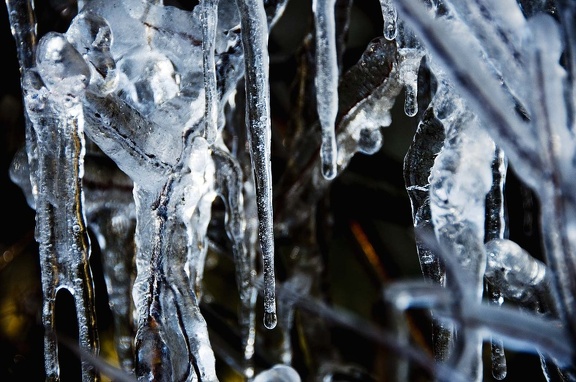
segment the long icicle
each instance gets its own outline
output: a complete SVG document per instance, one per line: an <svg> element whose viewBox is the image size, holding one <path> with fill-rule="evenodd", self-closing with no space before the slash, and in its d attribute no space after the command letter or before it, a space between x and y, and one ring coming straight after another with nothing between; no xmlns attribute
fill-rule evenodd
<svg viewBox="0 0 576 382"><path fill-rule="evenodd" d="M495 151L495 157L492 164L492 171L493 181L491 189L486 198L486 209L487 213L486 220L485 243L495 239L504 239L506 232L506 226L504 206L504 189L506 177L507 165L507 161L502 150L497 147ZM491 350L492 372L493 377L498 380L502 380L506 377L507 371L507 364L502 340L493 337L491 340ZM490 303L497 306L501 306L503 302L503 295L501 289L487 284L486 287Z"/></svg>
<svg viewBox="0 0 576 382"><path fill-rule="evenodd" d="M214 148L211 154L215 164L216 177L215 175L216 185L215 190L222 199L226 207L226 232L231 242L236 270L236 279L240 296L239 321L242 338L244 357L243 371L246 378L252 378L254 374L253 360L256 328L253 314L257 291L253 285L253 262L245 243L246 221L244 206L242 179L242 171L237 161L232 156L222 149Z"/></svg>
<svg viewBox="0 0 576 382"><path fill-rule="evenodd" d="M335 14L334 8L336 0L313 0L313 10L315 22L316 44L315 51L316 73L315 80L317 109L322 132L321 155L323 176L327 179L333 179L337 172L337 151L335 133L335 122L338 110L338 72L336 42L336 30L334 18Z"/></svg>
<svg viewBox="0 0 576 382"><path fill-rule="evenodd" d="M204 85L205 97L205 125L204 136L210 145L217 139L218 122L218 101L219 101L216 76L216 69L214 53L215 53L215 46L216 32L218 20L218 4L219 0L204 0L201 2L202 10L202 38L203 60Z"/></svg>
<svg viewBox="0 0 576 382"><path fill-rule="evenodd" d="M263 272L265 288L264 297L264 325L269 329L273 329L277 323L275 293L274 249L273 230L271 158L271 131L270 104L268 38L268 26L263 0L255 0L251 1L237 0L237 5L240 15L245 64L245 77L247 112L247 121L251 160L255 178L259 226L259 235L263 260Z"/></svg>
<svg viewBox="0 0 576 382"><path fill-rule="evenodd" d="M89 82L90 72L82 57L61 34L50 32L44 36L38 45L36 59L39 76L33 80L34 72L27 73L26 78L30 80L23 85L26 93L26 106L38 139L38 183L39 189L36 199L37 222L36 235L40 251L44 300L43 321L46 330L45 339L45 351L50 354L45 363L47 378L58 378L59 373L54 328L54 311L56 294L61 289L68 289L74 298L78 325L79 345L86 352L97 353L98 341L95 323L95 310L92 277L89 265L90 245L83 207L84 199L82 185L84 169L83 165L85 150L81 97ZM82 381L87 382L95 379L95 369L84 359L82 363Z"/></svg>

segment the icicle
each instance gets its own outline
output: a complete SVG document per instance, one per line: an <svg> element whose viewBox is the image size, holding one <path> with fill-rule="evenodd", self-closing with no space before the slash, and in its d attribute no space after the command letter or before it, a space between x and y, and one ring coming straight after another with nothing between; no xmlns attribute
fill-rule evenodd
<svg viewBox="0 0 576 382"><path fill-rule="evenodd" d="M321 154L323 176L327 179L333 179L337 172L337 150L335 128L335 123L338 110L338 85L339 73L337 63L336 36L334 13L335 0L313 0L313 8L315 24L316 42L315 53L316 73L315 80L317 109L322 132Z"/></svg>
<svg viewBox="0 0 576 382"><path fill-rule="evenodd" d="M430 205L435 233L440 243L447 248L471 277L470 282L462 286L466 289L461 292L468 298L480 301L483 293L483 274L486 266L484 248L484 229L485 199L492 183L491 163L495 148L492 140L480 127L476 119L446 83L442 82L431 104L438 118L443 124L446 130L446 137L443 149L435 159L430 176ZM457 341L465 348L458 354L460 366L470 371L471 380L481 380L482 376L481 340L476 332L464 328L462 335ZM458 287L453 280L447 279L447 286L451 288Z"/></svg>
<svg viewBox="0 0 576 382"><path fill-rule="evenodd" d="M494 162L492 164L492 173L493 181L491 189L486 198L486 222L485 241L488 242L494 239L504 239L506 231L506 223L504 207L504 189L506 177L507 165L507 161L502 150L496 147ZM491 343L492 374L495 379L500 380L505 379L507 372L506 359L503 346L503 342L500 339L492 338ZM504 296L499 288L488 285L486 287L489 301L492 305L501 306L504 300Z"/></svg>
<svg viewBox="0 0 576 382"><path fill-rule="evenodd" d="M156 347L158 351L164 346L168 346L170 351L161 362L170 362L174 379L187 380L197 373L198 379L212 381L216 380L214 356L209 343L206 323L199 310L198 302L186 270L187 264L191 264L189 251L198 251L200 248L190 248L192 232L181 214L189 211L194 201L200 202L202 193L194 190L194 186L202 189L203 183L191 182L190 177L175 174L168 178L164 186L159 190L145 190L135 185L135 198L138 212L137 235L138 250L137 261L137 277L134 290L134 299L138 316L138 330L136 336L136 351L141 360L137 366L142 377L149 375L154 378L168 378L168 376L156 375L151 371L154 367L155 357L146 347L145 338L152 329L158 338ZM198 230L202 230L202 224L199 224Z"/></svg>
<svg viewBox="0 0 576 382"><path fill-rule="evenodd" d="M201 0L202 14L202 36L203 64L204 77L205 105L205 118L204 136L210 145L216 140L218 128L218 107L219 99L216 78L215 50L216 32L218 21L218 4L219 0Z"/></svg>
<svg viewBox="0 0 576 382"><path fill-rule="evenodd" d="M392 0L380 0L381 7L383 16L383 34L385 38L389 40L393 40L396 38L397 30L396 23L397 25L397 13Z"/></svg>
<svg viewBox="0 0 576 382"><path fill-rule="evenodd" d="M428 109L424 112L422 121L419 125L411 145L405 157L404 166L404 176L406 188L410 198L414 228L416 236L416 247L424 279L445 287L446 273L438 254L428 247L422 239L423 236L432 234L433 230L429 196L429 176L435 158L442 147L444 139L444 129L440 122L434 117L432 109ZM453 330L451 323L441 322L433 318L432 329L433 352L437 361L444 362L448 360L451 349Z"/></svg>
<svg viewBox="0 0 576 382"><path fill-rule="evenodd" d="M399 74L405 87L405 96L404 111L407 116L411 117L415 116L418 112L417 92L418 74L420 63L423 56L423 51L416 49L399 49L400 63L400 67Z"/></svg>
<svg viewBox="0 0 576 382"><path fill-rule="evenodd" d="M220 148L213 148L212 155L215 165L216 172L215 176L216 184L215 190L223 200L227 210L226 227L227 234L232 243L232 247L236 269L236 278L240 296L239 322L241 329L244 353L244 373L247 378L253 377L254 371L252 363L252 358L254 354L255 335L256 331L255 322L255 303L257 295L257 291L253 284L253 273L255 266L254 261L246 247L245 241L248 237L243 233L247 231L242 189L242 171L237 162L230 154Z"/></svg>
<svg viewBox="0 0 576 382"><path fill-rule="evenodd" d="M37 29L34 11L34 2L31 0L6 0L5 2L7 7L11 30L16 43L17 53L21 75L27 69L32 68L35 64L35 50L37 42L36 27Z"/></svg>
<svg viewBox="0 0 576 382"><path fill-rule="evenodd" d="M67 288L74 296L79 332L79 344L82 349L92 353L96 352L98 340L95 325L95 314L91 275L89 267L90 244L83 209L83 193L82 186L84 153L83 118L80 98L89 82L90 72L82 58L61 34L50 32L44 36L38 45L36 58L39 77L33 72L27 72L23 89L26 95L26 107L38 138L38 185L39 189L36 198L37 224L36 235L40 251L44 300L43 319L45 330L45 365L48 378L59 378L57 347L54 329L54 306L58 289ZM95 370L85 359L82 364L82 381L92 381L95 377Z"/></svg>
<svg viewBox="0 0 576 382"><path fill-rule="evenodd" d="M206 235L211 215L211 207L216 195L213 189L215 168L208 142L204 137L196 137L189 143L183 156L186 160L184 173L174 187L174 192L182 193L182 197L174 199L177 204L176 212L186 227L188 238L188 255L184 266L187 270L197 298L201 300L203 294L202 282L207 251Z"/></svg>
<svg viewBox="0 0 576 382"><path fill-rule="evenodd" d="M397 28L398 30L396 40L398 56L400 81L404 84L405 94L404 111L407 116L412 117L418 113L418 102L417 98L418 92L417 86L418 82L418 74L421 62L426 52L413 32L407 27L403 21L399 20Z"/></svg>
<svg viewBox="0 0 576 382"><path fill-rule="evenodd" d="M102 257L102 263L107 289L110 307L114 317L115 341L119 359L123 370L130 372L133 368L133 348L132 343L134 335L132 321L132 300L131 302L133 265L134 254L126 250L134 247L134 230L135 222L126 217L125 211L105 211L96 220L90 223L90 228L94 231L99 243Z"/></svg>
<svg viewBox="0 0 576 382"><path fill-rule="evenodd" d="M492 336L490 340L491 352L491 364L492 376L497 380L504 380L507 374L507 363L505 354L503 341ZM487 287L487 292L490 304L496 306L500 306L503 304L504 298L500 290L492 288L489 284Z"/></svg>
<svg viewBox="0 0 576 382"><path fill-rule="evenodd" d="M103 271L107 289L110 308L113 314L116 346L119 360L123 370L132 371L134 367L133 357L134 353L132 344L134 335L132 312L133 306L131 297L133 281L135 252L134 237L136 218L134 211L135 207L132 195L132 182L122 173L111 165L97 167L106 162L104 157L93 158L98 155L87 150L86 164L85 187L86 198L85 209L89 227L94 233L100 248Z"/></svg>
<svg viewBox="0 0 576 382"><path fill-rule="evenodd" d="M254 172L256 188L259 224L259 234L263 259L263 269L265 289L264 298L264 325L271 330L277 325L275 294L273 223L272 212L272 192L270 154L271 136L269 94L269 58L267 49L268 37L268 27L263 4L261 0L247 2L243 0L237 0L237 5L240 13L242 37L245 59L245 71L247 102L247 120L251 159Z"/></svg>

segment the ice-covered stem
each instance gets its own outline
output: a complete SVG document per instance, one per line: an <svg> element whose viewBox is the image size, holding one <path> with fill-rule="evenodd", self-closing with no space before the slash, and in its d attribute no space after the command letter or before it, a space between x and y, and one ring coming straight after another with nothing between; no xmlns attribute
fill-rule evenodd
<svg viewBox="0 0 576 382"><path fill-rule="evenodd" d="M21 84L23 80L25 72L35 66L35 58L37 42L37 33L36 16L34 12L34 0L5 0L6 4L11 28L11 32L15 40L17 50L16 51L18 59ZM24 107L26 150L28 165L30 169L28 176L30 179L32 194L38 190L37 168L38 170L37 146L36 135L25 107ZM27 200L29 204L34 202L35 196L31 195ZM24 106L27 100L23 99ZM35 208L32 203L31 207Z"/></svg>
<svg viewBox="0 0 576 382"><path fill-rule="evenodd" d="M552 271L555 300L557 301L561 320L568 325L570 333L576 333L575 305L572 296L575 280L574 250L566 230L574 203L570 199L572 186L566 187L570 181L563 177L563 163L572 163L568 151L573 148L573 138L567 138L567 119L563 87L565 71L559 64L562 50L557 25L550 17L540 16L531 18L529 28L533 41L526 45L526 61L531 73L530 79L532 84L528 104L532 127L525 113L517 113L521 108L507 88L502 86L502 79L496 76L492 66L479 54L477 41L462 38L462 34L454 33L442 20L435 20L419 2L397 0L397 6L402 18L413 27L453 82L456 88L485 123L486 127L499 146L503 148L521 179L536 190L543 206L541 227L546 250L546 260ZM564 150L561 161L556 157L558 149ZM468 70L473 64L476 70ZM559 146L552 142L563 142ZM550 134L552 127L555 133Z"/></svg>
<svg viewBox="0 0 576 382"><path fill-rule="evenodd" d="M566 87L566 103L568 111L568 125L573 127L576 122L576 63L576 28L573 21L576 16L576 4L569 0L558 0L556 3L558 9L557 13L561 21L562 36L565 43L563 56L565 57L565 62L569 63L567 69L567 83L570 85Z"/></svg>
<svg viewBox="0 0 576 382"><path fill-rule="evenodd" d="M486 197L486 216L485 243L495 239L504 239L507 232L504 201L504 191L507 167L507 160L502 150L497 147L495 151L495 156L492 165L492 186ZM495 379L500 380L504 379L507 373L506 360L502 341L499 339L491 338L491 347L492 374ZM488 299L491 304L498 306L502 305L504 297L500 288L496 286L486 285L486 290L488 295Z"/></svg>
<svg viewBox="0 0 576 382"><path fill-rule="evenodd" d="M336 176L338 155L337 150L335 127L336 118L338 113L338 84L339 80L338 61L336 42L336 29L334 17L335 0L313 0L313 9L315 25L315 59L316 69L315 84L318 116L322 132L322 139L320 153L322 164L322 174L327 179L332 179Z"/></svg>
<svg viewBox="0 0 576 382"><path fill-rule="evenodd" d="M534 258L516 243L506 239L493 239L485 244L487 256L487 266L485 276L488 282L496 288L500 290L503 296L513 301L520 302L524 306L530 306L535 307L537 312L544 313L551 313L550 308L550 285L549 271L546 265Z"/></svg>
<svg viewBox="0 0 576 382"><path fill-rule="evenodd" d="M216 67L214 54L215 50L216 33L218 21L218 4L219 0L202 0L200 4L202 8L202 40L203 62L205 102L204 131L204 136L211 145L216 140L218 128L218 112L219 100L216 76Z"/></svg>
<svg viewBox="0 0 576 382"><path fill-rule="evenodd" d="M206 323L200 312L197 299L186 271L186 266L189 261L190 239L186 224L181 215L186 206L179 206L180 201L186 198L186 185L190 185L189 181L175 174L168 178L164 186L159 189L146 190L135 184L135 197L138 214L136 235L138 252L137 257L137 276L134 289L134 300L137 312L138 331L136 335L137 373L142 379L150 377L160 380L187 380L195 375L201 380L216 381L215 360L209 341ZM158 362L163 363L163 368L156 371Z"/></svg>
<svg viewBox="0 0 576 382"><path fill-rule="evenodd" d="M323 318L325 321L330 322L351 330L358 335L363 337L368 340L386 347L401 357L405 357L417 363L433 375L437 375L441 380L458 381L462 381L466 380L462 374L457 370L450 368L445 365L436 363L428 354L416 348L397 342L394 334L383 330L378 326L342 309L330 307L325 303L310 296L304 295L293 289L280 285L278 288L278 294L280 299L289 300L296 305L298 309Z"/></svg>
<svg viewBox="0 0 576 382"><path fill-rule="evenodd" d="M271 146L270 95L269 80L268 28L265 10L262 0L254 0L248 1L236 0L240 15L245 62L246 112L251 160L255 178L260 240L263 263L263 271L265 288L264 299L264 325L271 330L277 324L275 294L274 247L273 228L272 191L271 162L270 164Z"/></svg>
<svg viewBox="0 0 576 382"><path fill-rule="evenodd" d="M158 296L160 267L158 253L154 251L154 235L158 225L152 209L160 190L149 190L140 187L135 182L134 187L134 197L136 208L136 225L135 238L137 251L136 256L136 276L133 289L133 300L135 307L135 316L136 332L134 341L135 345L135 357L136 365L135 372L138 377L150 376L160 381L168 381L172 379L171 350L168 346L165 331L160 322L161 318L161 309Z"/></svg>
<svg viewBox="0 0 576 382"><path fill-rule="evenodd" d="M24 73L23 88L26 108L37 138L38 169L31 179L36 179L35 203L37 216L36 237L39 244L44 304L42 318L45 330L45 364L47 379L58 380L59 372L54 315L57 292L61 289L70 290L75 302L80 348L89 353L97 353L98 340L95 324L95 315L92 277L89 266L90 245L83 208L84 199L82 185L85 148L82 107L80 98L88 85L90 73L82 58L61 34L50 32L38 44L36 60L38 72L31 70ZM82 360L82 381L93 381L97 374L89 362Z"/></svg>
<svg viewBox="0 0 576 382"><path fill-rule="evenodd" d="M35 67L35 50L37 42L36 20L34 10L34 0L5 0L8 12L9 20L12 34L15 40L18 60L19 62L21 76L25 70Z"/></svg>
<svg viewBox="0 0 576 382"><path fill-rule="evenodd" d="M575 202L571 193L573 181L572 177L574 152L574 140L572 127L567 125L567 111L564 96L564 86L566 73L559 63L563 49L557 24L552 17L540 15L529 19L533 49L529 57L531 65L531 77L535 86L531 105L534 117L534 124L541 148L541 158L548 165L542 168L543 174L543 183L536 190L541 202L541 226L545 249L547 264L551 271L554 289L560 308L559 317L568 327L573 335L576 333L576 303L573 294L576 289L576 244L570 229L574 222L572 217L575 210Z"/></svg>
<svg viewBox="0 0 576 382"><path fill-rule="evenodd" d="M473 302L468 299L460 301L463 296L453 292L446 288L434 286L424 282L400 282L387 286L384 298L396 304L396 309L403 310L411 308L431 309L444 319L454 320L461 326L477 332L481 335L490 334L496 335L503 339L507 347L523 351L540 352L556 360L561 365L566 365L570 363L574 352L570 343L565 340L567 332L557 321L542 316L523 314L513 307L495 307L490 305ZM466 272L462 272L455 267L454 271L459 272L459 282L467 282ZM456 304L464 304L465 308L458 310L452 309ZM460 367L456 370L465 370Z"/></svg>

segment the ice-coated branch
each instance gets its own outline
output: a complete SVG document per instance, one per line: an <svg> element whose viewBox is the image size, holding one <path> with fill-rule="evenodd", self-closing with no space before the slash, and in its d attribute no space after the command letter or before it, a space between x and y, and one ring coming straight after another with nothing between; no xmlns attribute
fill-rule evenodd
<svg viewBox="0 0 576 382"><path fill-rule="evenodd" d="M567 330L556 321L539 316L524 314L515 308L507 307L496 307L484 304L464 302L465 308L456 311L450 307L457 303L456 298L448 289L440 287L433 287L426 283L414 283L400 282L388 286L384 292L385 299L393 302L399 310L405 310L411 308L426 308L431 309L444 319L455 320L460 327L467 327L471 330L478 332L481 336L496 335L503 339L506 346L517 350L534 352L541 351L556 360L561 365L569 364L573 355L573 350L570 344L563 340Z"/></svg>

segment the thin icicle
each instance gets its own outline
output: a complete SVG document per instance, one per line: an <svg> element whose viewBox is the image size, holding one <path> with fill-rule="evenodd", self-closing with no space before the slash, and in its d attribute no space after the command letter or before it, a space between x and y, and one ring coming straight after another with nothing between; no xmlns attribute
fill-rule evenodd
<svg viewBox="0 0 576 382"><path fill-rule="evenodd" d="M27 69L32 68L35 64L35 50L37 42L36 23L34 11L34 2L31 0L6 0L5 2L7 7L11 30L16 43L17 54L20 67L21 75Z"/></svg>
<svg viewBox="0 0 576 382"><path fill-rule="evenodd" d="M437 285L446 286L446 273L438 254L421 239L422 236L432 234L433 228L430 206L429 191L429 175L435 158L442 147L444 139L444 129L441 123L434 117L432 109L428 108L423 115L423 119L419 124L412 143L405 157L404 168L404 176L406 187L411 204L413 223L416 236L416 247L421 269L424 279ZM438 321L433 316L432 327L432 340L435 359L440 362L445 362L449 357L453 332L452 324Z"/></svg>
<svg viewBox="0 0 576 382"><path fill-rule="evenodd" d="M392 0L380 0L383 18L383 34L386 39L391 40L395 40L397 33L397 12Z"/></svg>
<svg viewBox="0 0 576 382"><path fill-rule="evenodd" d="M497 380L503 380L507 374L507 364L503 341L501 339L491 336L490 340L491 358L491 364L492 376ZM499 289L493 288L487 285L487 291L489 302L492 306L502 306L504 299L502 292Z"/></svg>
<svg viewBox="0 0 576 382"><path fill-rule="evenodd" d="M204 82L205 99L204 136L210 145L217 139L218 124L218 107L219 99L216 79L215 48L217 24L218 24L218 4L219 0L202 0L200 4L202 8L202 40L203 60Z"/></svg>
<svg viewBox="0 0 576 382"><path fill-rule="evenodd" d="M501 149L496 148L495 155L492 165L492 173L493 181L491 189L488 194L486 200L486 221L485 242L495 239L504 239L506 232L506 223L504 207L504 189L506 177L507 165L506 157ZM491 350L492 372L493 377L498 380L505 379L507 372L506 359L502 340L495 338L491 338ZM500 288L487 285L486 288L489 301L492 305L499 306L503 304L504 298Z"/></svg>
<svg viewBox="0 0 576 382"><path fill-rule="evenodd" d="M336 30L334 18L335 14L334 8L336 0L313 0L313 9L315 24L315 39L316 43L315 52L316 75L315 80L317 109L322 132L321 154L323 176L327 179L333 179L337 173L337 162L338 158L335 129L335 123L338 110L338 82L339 76L336 43Z"/></svg>
<svg viewBox="0 0 576 382"><path fill-rule="evenodd" d="M263 269L265 289L264 298L264 325L271 330L277 323L275 293L274 253L271 170L270 156L271 144L270 96L269 79L268 28L266 15L262 0L249 1L237 0L237 4L240 14L243 46L245 58L245 71L247 115L247 120L251 160L255 178L259 226L259 232L263 261Z"/></svg>
<svg viewBox="0 0 576 382"><path fill-rule="evenodd" d="M418 80L418 73L420 65L424 52L419 49L403 48L399 49L400 63L401 61L399 72L402 81L405 87L405 94L404 111L407 116L412 117L418 113L418 103L417 99L418 87L417 88Z"/></svg>
<svg viewBox="0 0 576 382"><path fill-rule="evenodd" d="M215 190L221 197L226 207L226 232L232 243L232 248L236 270L236 280L240 297L239 320L244 353L244 362L243 369L246 377L251 378L254 374L253 360L256 328L255 323L255 306L257 291L253 284L253 272L255 267L254 260L246 247L246 239L245 233L247 229L244 208L242 180L242 171L237 161L227 152L218 148L213 148L212 155L216 171L215 177L216 185Z"/></svg>
<svg viewBox="0 0 576 382"><path fill-rule="evenodd" d="M135 217L128 211L130 207L134 208L133 202L124 202L110 195L97 195L107 201L110 207L103 207L89 219L89 227L94 233L98 241L101 253L103 271L106 283L110 307L114 317L115 342L119 360L123 370L130 372L133 368L133 338L134 334L132 318L132 310L133 306L131 298L133 276Z"/></svg>

